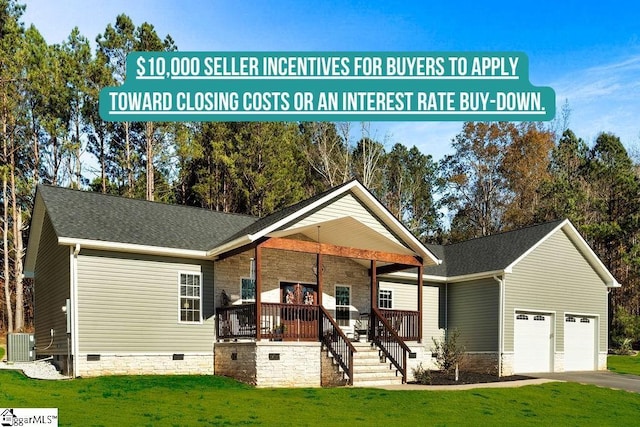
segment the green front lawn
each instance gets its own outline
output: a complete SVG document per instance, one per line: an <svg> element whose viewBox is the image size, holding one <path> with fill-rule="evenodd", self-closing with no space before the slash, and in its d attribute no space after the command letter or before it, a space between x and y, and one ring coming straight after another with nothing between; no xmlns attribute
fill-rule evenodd
<svg viewBox="0 0 640 427"><path fill-rule="evenodd" d="M640 394L569 383L556 383L518 388L482 389L463 391L388 391L380 389L345 388L325 389L256 389L225 378L209 376L141 376L107 377L61 381L41 381L29 379L17 372L0 371L0 407L55 407L59 409L60 425L124 425L149 426L262 424L267 425L480 425L631 425L637 423L640 406Z"/></svg>
<svg viewBox="0 0 640 427"><path fill-rule="evenodd" d="M618 373L631 374L636 375L640 375L640 354L634 356L628 356L610 355L608 356L607 365L609 370Z"/></svg>

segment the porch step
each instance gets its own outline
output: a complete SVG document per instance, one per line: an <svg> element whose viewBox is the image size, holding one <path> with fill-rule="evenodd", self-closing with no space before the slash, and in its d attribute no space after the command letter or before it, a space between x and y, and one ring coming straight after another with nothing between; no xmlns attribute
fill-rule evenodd
<svg viewBox="0 0 640 427"><path fill-rule="evenodd" d="M385 357L380 355L379 349L375 347L371 347L370 343L365 343L355 342L354 345L357 351L354 355L354 362L353 370L354 374L353 385L357 387L363 387L398 384L402 384L402 376L396 376L396 367L390 368L390 364Z"/></svg>

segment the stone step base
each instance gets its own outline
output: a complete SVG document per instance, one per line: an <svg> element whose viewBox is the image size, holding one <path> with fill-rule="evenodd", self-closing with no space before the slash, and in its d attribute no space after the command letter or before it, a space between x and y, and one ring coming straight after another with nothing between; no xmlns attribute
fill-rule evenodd
<svg viewBox="0 0 640 427"><path fill-rule="evenodd" d="M396 368L389 363L383 355L382 357L377 347L371 347L370 343L362 342L353 342L356 352L354 355L353 366L354 377L353 382L353 387L370 387L386 385L402 384L402 377L396 374ZM327 356L331 357L330 352Z"/></svg>

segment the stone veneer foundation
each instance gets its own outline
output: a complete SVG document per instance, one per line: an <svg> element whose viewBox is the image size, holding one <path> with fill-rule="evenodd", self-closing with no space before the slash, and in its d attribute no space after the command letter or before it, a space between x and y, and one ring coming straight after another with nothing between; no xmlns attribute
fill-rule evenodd
<svg viewBox="0 0 640 427"><path fill-rule="evenodd" d="M259 387L321 387L321 351L319 342L268 342L223 342L214 344L214 371L216 375L228 376Z"/></svg>
<svg viewBox="0 0 640 427"><path fill-rule="evenodd" d="M193 355L189 354L179 355L168 354L122 355L81 355L78 360L76 376L89 377L107 375L213 375L212 354L201 354ZM179 358L183 356L183 360L174 360L175 357Z"/></svg>
<svg viewBox="0 0 640 427"><path fill-rule="evenodd" d="M503 376L507 376L514 375L513 366L514 360L514 356L513 352L506 352L502 354L502 367L500 375ZM554 355L553 365L551 368L551 372L565 372L564 363L564 352L556 352ZM600 371L607 370L607 352L598 353L597 366L597 370Z"/></svg>

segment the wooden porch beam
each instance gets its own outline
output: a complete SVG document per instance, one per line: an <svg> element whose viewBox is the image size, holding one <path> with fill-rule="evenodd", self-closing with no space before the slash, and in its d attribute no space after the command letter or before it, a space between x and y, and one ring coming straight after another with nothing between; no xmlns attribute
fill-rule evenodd
<svg viewBox="0 0 640 427"><path fill-rule="evenodd" d="M383 265L385 266L379 266L377 269L377 274L379 275L383 275L403 270L404 270L415 267L413 265L409 265L397 263L392 263L394 264Z"/></svg>
<svg viewBox="0 0 640 427"><path fill-rule="evenodd" d="M265 237L253 242L236 248L218 255L217 260L223 260L253 249L258 245L265 240Z"/></svg>
<svg viewBox="0 0 640 427"><path fill-rule="evenodd" d="M274 249L279 249L292 251L337 256L339 257L372 260L401 264L418 267L422 262L414 256L381 251L354 248L323 243L311 242L273 237L259 244L258 247Z"/></svg>

